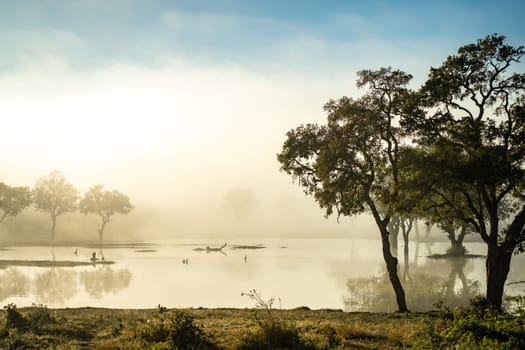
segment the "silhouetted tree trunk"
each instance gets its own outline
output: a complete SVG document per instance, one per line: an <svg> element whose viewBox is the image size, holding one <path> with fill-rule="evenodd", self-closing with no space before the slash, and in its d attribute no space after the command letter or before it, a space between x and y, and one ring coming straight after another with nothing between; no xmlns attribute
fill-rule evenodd
<svg viewBox="0 0 525 350"><path fill-rule="evenodd" d="M381 228L382 248L384 261L385 261L390 280L394 290L396 296L396 300L398 307L398 312L409 312L406 303L405 293L400 281L397 271L398 263L398 259L392 255L390 249L390 245L388 237L389 235L388 231L385 226Z"/></svg>
<svg viewBox="0 0 525 350"><path fill-rule="evenodd" d="M495 243L489 243L486 262L487 284L486 296L489 303L491 305L497 309L501 309L505 282L510 268L510 264L512 255L512 251L507 250L503 247L499 246Z"/></svg>
<svg viewBox="0 0 525 350"><path fill-rule="evenodd" d="M374 218L379 229L381 237L383 257L386 265L390 281L393 287L395 294L399 312L410 312L406 304L406 300L405 293L399 278L397 269L398 265L398 259L392 255L390 248L388 225L391 218L387 215L384 219L382 219L374 203L370 199L367 203L372 212Z"/></svg>

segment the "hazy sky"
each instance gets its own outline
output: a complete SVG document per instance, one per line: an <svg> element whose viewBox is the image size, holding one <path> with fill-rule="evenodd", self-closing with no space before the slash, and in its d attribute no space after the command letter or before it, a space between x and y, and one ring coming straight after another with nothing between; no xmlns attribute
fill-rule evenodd
<svg viewBox="0 0 525 350"><path fill-rule="evenodd" d="M354 221L337 226L334 220L324 221L323 214L279 168L276 158L287 131L301 123L325 121L322 105L330 98L359 94L354 85L356 70L389 66L414 74L414 88L424 80L430 66L436 66L460 46L496 32L507 36L510 44L525 45L525 2L521 1L285 1L281 0L137 1L130 0L22 1L0 0L0 181L13 185L33 185L36 179L54 169L62 170L68 179L83 191L91 185L99 183L128 193L140 213L155 213L150 231L175 235L239 233L249 235L345 233L360 226ZM226 193L237 188L253 195L252 209L243 212L243 218L234 215L225 203Z"/></svg>

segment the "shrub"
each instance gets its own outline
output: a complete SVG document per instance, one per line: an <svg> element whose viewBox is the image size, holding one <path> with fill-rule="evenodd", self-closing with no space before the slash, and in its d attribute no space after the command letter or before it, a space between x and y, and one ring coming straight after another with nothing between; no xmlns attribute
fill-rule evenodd
<svg viewBox="0 0 525 350"><path fill-rule="evenodd" d="M521 349L525 348L525 339L522 334L525 334L525 318L523 314L513 315L504 313L490 307L485 298L481 297L476 297L470 301L470 305L466 307L458 309L452 312L451 317L442 317L442 326L437 328L431 325L427 326L420 336L420 340L416 347L420 349L472 349L476 348L489 349Z"/></svg>
<svg viewBox="0 0 525 350"><path fill-rule="evenodd" d="M195 324L192 316L184 312L177 311L170 316L162 317L149 321L143 329L139 331L139 336L143 339L149 342L160 343L164 343L168 349L215 349L216 347L210 342L209 337L199 326Z"/></svg>
<svg viewBox="0 0 525 350"><path fill-rule="evenodd" d="M505 310L514 315L519 316L525 317L525 296L523 295L519 295L517 296L512 296L506 297Z"/></svg>
<svg viewBox="0 0 525 350"><path fill-rule="evenodd" d="M256 302L256 306L254 316L258 326L256 330L247 334L242 340L241 344L237 345L239 350L255 350L278 349L314 349L314 347L308 345L301 340L298 329L293 325L280 319L275 311L272 307L275 300L274 298L265 301L259 293L255 290L251 290L247 293L240 294L245 295Z"/></svg>
<svg viewBox="0 0 525 350"><path fill-rule="evenodd" d="M33 304L34 309L27 315L27 319L32 330L40 330L46 326L50 324L56 323L55 318L51 314L46 306L41 304L37 305Z"/></svg>
<svg viewBox="0 0 525 350"><path fill-rule="evenodd" d="M16 329L22 331L24 331L28 329L30 325L29 321L16 309L16 305L12 303L5 306L4 307L7 313L6 318L5 329Z"/></svg>

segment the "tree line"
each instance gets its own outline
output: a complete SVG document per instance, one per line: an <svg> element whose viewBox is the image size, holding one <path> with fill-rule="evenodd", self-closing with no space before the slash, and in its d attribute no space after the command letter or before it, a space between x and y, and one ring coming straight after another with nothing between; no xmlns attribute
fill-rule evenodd
<svg viewBox="0 0 525 350"><path fill-rule="evenodd" d="M57 218L64 213L79 211L86 215L90 214L98 216L101 220L101 225L98 230L99 241L103 241L103 233L112 216L116 214L128 214L133 208L128 196L116 190L105 190L103 185L95 185L89 188L81 198L79 190L66 179L63 173L58 170L54 170L38 179L32 189L24 186L12 187L0 181L0 223L7 217L15 217L23 210L32 205L39 210L49 213L51 221L50 239L54 241Z"/></svg>
<svg viewBox="0 0 525 350"><path fill-rule="evenodd" d="M487 245L486 270L487 285L486 296L492 306L501 309L504 286L509 271L512 255L525 251L525 92L525 74L511 71L525 52L523 46L515 47L508 44L505 37L495 34L459 48L456 54L449 56L438 68L431 68L426 82L417 90L408 87L413 75L391 68L358 71L357 87L366 89L360 98L343 97L326 102L327 124L305 124L289 131L281 151L277 156L282 171L288 173L324 209L327 216L332 214L349 216L367 212L373 216L381 238L383 256L400 312L408 312L404 290L397 271L398 260L391 252L389 237L394 218L421 218L444 229L455 240L461 240L468 231L478 234Z"/></svg>

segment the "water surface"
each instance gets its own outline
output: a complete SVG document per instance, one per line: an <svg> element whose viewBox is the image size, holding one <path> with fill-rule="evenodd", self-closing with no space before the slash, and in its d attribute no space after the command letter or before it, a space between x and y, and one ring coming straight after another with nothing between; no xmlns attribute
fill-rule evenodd
<svg viewBox="0 0 525 350"><path fill-rule="evenodd" d="M52 307L83 307L150 308L159 305L170 307L254 307L253 301L240 293L255 289L266 299L276 297L275 306L285 308L305 306L315 309L324 308L343 309L347 311L391 311L396 309L392 289L386 276L379 240L369 239L268 239L246 240L204 240L186 239L140 245L120 244L107 245L101 250L95 246L43 246L18 246L0 251L0 260L46 260L87 262L95 251L97 257L116 262L111 265L97 265L62 267L0 266L0 302L4 305L11 302L21 306L43 304ZM451 306L461 305L471 297L485 290L484 259L429 259L427 255L446 252L447 242L437 243L410 243L407 259L403 257L403 246L399 250L399 273L405 287L409 308L416 310L429 310L440 300ZM508 294L524 293L525 283L511 283L525 280L525 258L521 255L514 256L506 290ZM485 254L485 245L481 243L467 243L467 249L474 254ZM229 244L221 251L206 251L204 247L219 248L225 241ZM248 249L255 245L260 249Z"/></svg>

